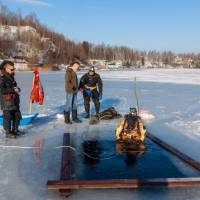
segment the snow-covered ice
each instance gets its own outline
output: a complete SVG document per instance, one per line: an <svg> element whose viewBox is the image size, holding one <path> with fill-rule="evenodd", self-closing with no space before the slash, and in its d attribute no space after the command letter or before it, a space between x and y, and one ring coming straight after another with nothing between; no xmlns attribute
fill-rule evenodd
<svg viewBox="0 0 200 200"><path fill-rule="evenodd" d="M137 77L137 91L144 121L148 131L200 162L199 146L200 144L200 70L196 69L150 69L146 70L114 71L103 71L99 72L102 77L104 85L103 94L103 98L101 105L101 110L113 106L122 114L128 113L129 107L137 106L134 94L134 77ZM98 138L102 130L108 130L110 138L114 134L114 130L118 123L118 119L112 122L106 121L92 127L88 126L88 121L84 119L82 124L67 126L63 123L63 111L65 102L64 83L64 72L53 72L51 73L42 73L41 76L45 91L45 104L42 106L33 105L33 110L39 113L39 117L35 120L33 124L22 128L28 133L24 136L16 140L6 139L5 138L1 127L0 142L1 145L32 146L37 143L38 138L44 141L41 151L36 157L32 149L16 149L0 148L0 200L20 200L24 199L35 200L47 200L66 199L59 196L58 192L46 190L46 180L59 180L60 170L61 149L57 149L54 147L62 145L62 137L64 132L68 132L72 133L74 142L85 138ZM199 199L200 193L200 188L159 189L119 190L75 190L68 199L103 199L107 200L126 199L160 199L164 200L173 199ZM32 82L32 73L23 72L16 75L17 82L22 89L21 100L22 113L27 113L29 108L28 97ZM81 118L84 116L83 102L81 92L78 96L79 113ZM79 72L79 77L81 76L83 72ZM94 132L94 129L100 131ZM92 105L92 113L94 109Z"/></svg>
<svg viewBox="0 0 200 200"><path fill-rule="evenodd" d="M145 121L150 121L154 119L156 117L151 113L149 112L151 111L145 110L141 110L139 115L140 115L141 118Z"/></svg>

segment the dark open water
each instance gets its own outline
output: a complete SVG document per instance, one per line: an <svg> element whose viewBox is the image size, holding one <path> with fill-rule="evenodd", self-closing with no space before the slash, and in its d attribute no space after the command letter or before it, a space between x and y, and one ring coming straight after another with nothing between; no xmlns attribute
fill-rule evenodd
<svg viewBox="0 0 200 200"><path fill-rule="evenodd" d="M133 145L126 146L122 144L117 143L111 140L87 140L83 141L79 148L80 151L78 157L76 154L75 158L74 163L76 163L76 179L83 180L90 180L113 179L140 179L163 178L176 178L185 177L196 176L193 171L190 167L151 141L152 140L147 139L144 144L137 147ZM179 167L183 167L189 169L189 170L186 175Z"/></svg>

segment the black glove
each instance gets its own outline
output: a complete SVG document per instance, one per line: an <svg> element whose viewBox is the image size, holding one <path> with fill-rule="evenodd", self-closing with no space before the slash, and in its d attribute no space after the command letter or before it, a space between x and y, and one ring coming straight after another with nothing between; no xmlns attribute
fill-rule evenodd
<svg viewBox="0 0 200 200"><path fill-rule="evenodd" d="M99 93L99 95L98 99L101 100L102 100L102 93Z"/></svg>
<svg viewBox="0 0 200 200"><path fill-rule="evenodd" d="M19 94L21 91L21 90L17 85L15 88L14 86L14 91Z"/></svg>

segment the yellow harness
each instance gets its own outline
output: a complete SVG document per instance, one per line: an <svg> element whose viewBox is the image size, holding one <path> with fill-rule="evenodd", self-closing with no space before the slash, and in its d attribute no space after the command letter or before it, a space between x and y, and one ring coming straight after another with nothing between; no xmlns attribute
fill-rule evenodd
<svg viewBox="0 0 200 200"><path fill-rule="evenodd" d="M98 88L95 86L89 86L85 84L84 87L87 89L94 90Z"/></svg>
<svg viewBox="0 0 200 200"><path fill-rule="evenodd" d="M143 142L145 138L146 134L146 130L143 123L142 122L138 122L137 128L135 129L133 129L127 132L128 131L124 130L125 119L123 119L120 123L116 130L116 134L117 140L128 141L132 140L134 141L138 141L136 142L140 141Z"/></svg>

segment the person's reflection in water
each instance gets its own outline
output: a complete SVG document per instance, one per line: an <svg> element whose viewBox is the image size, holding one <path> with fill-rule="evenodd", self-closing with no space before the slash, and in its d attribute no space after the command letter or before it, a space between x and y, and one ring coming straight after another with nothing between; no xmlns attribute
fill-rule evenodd
<svg viewBox="0 0 200 200"><path fill-rule="evenodd" d="M102 149L100 143L96 140L86 140L88 141L84 141L82 145L83 151L83 157L84 163L88 165L91 169L94 169L95 165L99 163L100 161L100 155L102 151Z"/></svg>
<svg viewBox="0 0 200 200"><path fill-rule="evenodd" d="M116 150L119 154L124 155L125 155L125 162L129 168L130 167L133 166L136 162L137 161L137 157L142 156L145 152L145 144L143 143L127 142L116 142Z"/></svg>

